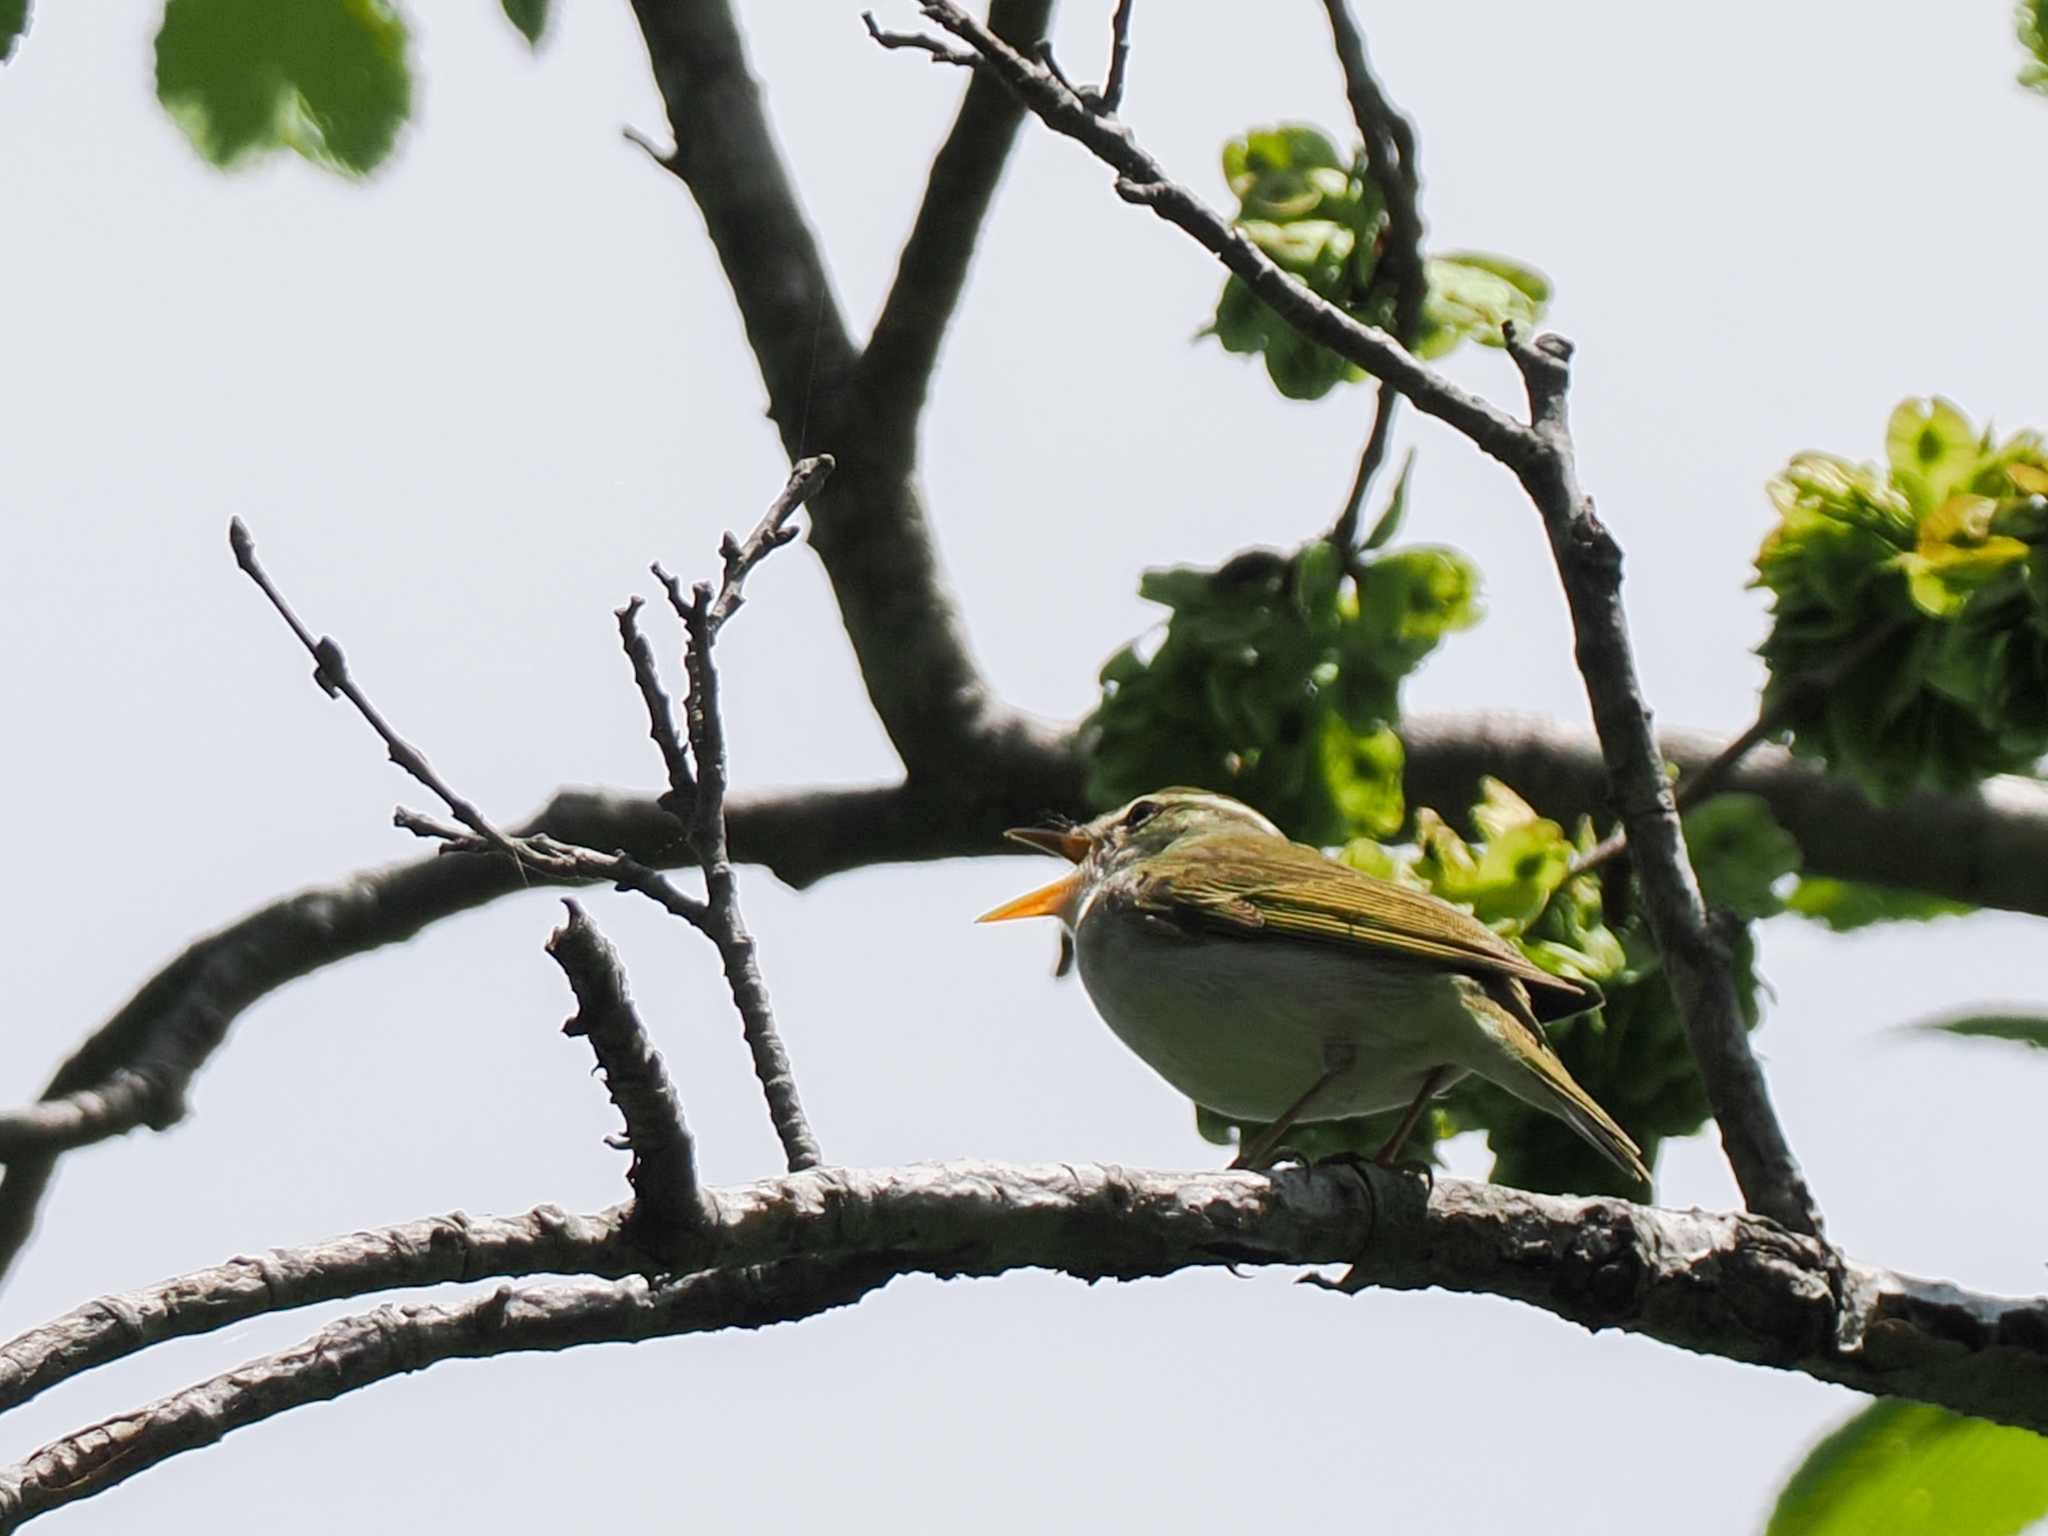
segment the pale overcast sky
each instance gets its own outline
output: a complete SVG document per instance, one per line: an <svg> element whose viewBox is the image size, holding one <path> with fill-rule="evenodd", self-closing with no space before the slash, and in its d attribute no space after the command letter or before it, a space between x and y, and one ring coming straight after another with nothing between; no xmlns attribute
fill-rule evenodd
<svg viewBox="0 0 2048 1536"><path fill-rule="evenodd" d="M654 560L708 572L721 528L751 523L785 474L728 296L687 194L619 136L667 130L626 5L569 5L536 59L487 0L413 7L419 110L392 163L361 187L284 158L230 177L202 165L150 96L151 4L42 5L0 87L1 343L0 692L10 843L0 1095L17 1100L183 942L278 893L417 851L387 824L393 802L421 803L232 569L223 529L239 513L314 626L335 632L377 700L481 806L514 818L563 782L657 782L610 614ZM899 1284L858 1308L772 1332L446 1366L242 1433L54 1518L63 1532L389 1526L539 1530L650 1519L707 1530L1312 1528L1717 1533L1755 1529L1789 1466L1859 1400L1812 1382L1579 1329L1504 1302L1430 1294L1331 1298L1278 1273L1089 1287L1047 1276ZM1361 7L1382 77L1419 122L1432 244L1505 250L1555 278L1554 324L1581 345L1575 405L1585 478L1625 547L1643 675L1664 721L1733 730L1753 711L1762 604L1744 588L1774 466L1808 446L1873 457L1894 401L1937 389L2004 428L2048 424L2048 309L2040 301L2048 102L2018 90L2009 3L1499 4ZM1257 367L1195 340L1221 276L1183 236L1120 201L1084 152L1027 124L926 423L926 477L943 553L990 675L1019 704L1069 718L1090 704L1096 665L1155 616L1133 596L1140 567L1301 539L1334 512L1370 408L1362 389L1307 407L1276 399ZM443 1211L605 1206L625 1194L610 1113L541 945L560 907L536 892L301 983L253 1008L194 1088L189 1122L72 1156L0 1310L7 1335L91 1297L255 1250ZM968 923L1037 872L1022 860L858 872L799 896L755 872L745 894L806 1098L829 1158L861 1165L960 1156L1213 1166L1187 1109L1048 974L1051 935ZM1781 919L1761 939L1775 998L1757 1041L1834 1233L1859 1258L2009 1291L2040 1290L2039 1060L1896 1036L1890 1026L1963 1001L2048 1002L2037 923L1994 917L1836 939ZM777 127L855 323L878 303L961 77L867 43L852 4L742 5ZM1410 708L1586 714L1538 521L1506 476L1445 431L1413 423L1412 536L1462 545L1486 571L1490 620L1452 643L1411 688ZM1219 145L1249 124L1304 117L1349 132L1319 5L1140 3L1126 119L1170 168L1220 199ZM891 771L816 563L799 547L762 570L723 650L735 776L748 785L871 780ZM683 1089L709 1177L734 1183L780 1166L709 948L641 903L595 899ZM267 1319L89 1375L0 1420L0 1458L309 1333L331 1310ZM1725 1207L1733 1186L1711 1138L1664 1149L1662 1199ZM1057 38L1071 69L1099 70L1108 2L1065 6ZM1462 353L1456 376L1504 401L1516 388L1499 353Z"/></svg>

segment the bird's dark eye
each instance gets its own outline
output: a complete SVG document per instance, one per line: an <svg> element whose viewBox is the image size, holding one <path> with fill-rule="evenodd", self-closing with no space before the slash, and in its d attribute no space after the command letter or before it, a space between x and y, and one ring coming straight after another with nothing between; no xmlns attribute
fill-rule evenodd
<svg viewBox="0 0 2048 1536"><path fill-rule="evenodd" d="M1126 830L1134 830L1152 817L1159 809L1157 803L1149 800L1141 800L1134 803L1125 814L1123 824Z"/></svg>

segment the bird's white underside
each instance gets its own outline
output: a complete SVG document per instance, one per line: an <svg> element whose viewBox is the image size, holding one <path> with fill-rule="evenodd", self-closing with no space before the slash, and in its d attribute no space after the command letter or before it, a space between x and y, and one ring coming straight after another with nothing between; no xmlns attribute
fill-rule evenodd
<svg viewBox="0 0 2048 1536"><path fill-rule="evenodd" d="M1115 902L1101 900L1098 886L1073 918L1079 973L1095 1007L1119 1038L1181 1093L1214 1111L1247 1120L1272 1121L1324 1073L1331 1045L1351 1047L1356 1064L1317 1098L1304 1119L1332 1119L1408 1106L1433 1068L1451 1066L1457 1075L1499 1053L1472 1016L1470 998L1483 990L1469 977L1363 958L1344 950L1294 942L1208 937L1197 941Z"/></svg>

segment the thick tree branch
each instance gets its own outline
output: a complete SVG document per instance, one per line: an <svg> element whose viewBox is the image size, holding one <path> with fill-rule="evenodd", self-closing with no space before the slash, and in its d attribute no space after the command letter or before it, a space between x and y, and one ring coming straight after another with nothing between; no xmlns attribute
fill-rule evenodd
<svg viewBox="0 0 2048 1536"><path fill-rule="evenodd" d="M759 85L752 77L731 7L722 0L634 0L634 9L672 128L675 150L664 164L690 188L725 272L768 392L770 414L782 428L786 443L798 436L809 403L852 366L856 350L837 305L821 255L769 127ZM792 457L800 456L808 445L791 441Z"/></svg>
<svg viewBox="0 0 2048 1536"><path fill-rule="evenodd" d="M649 1259L625 1239L629 1206L586 1217L545 1206L515 1217L475 1217L457 1213L345 1236L294 1249L275 1249L259 1257L241 1257L152 1286L95 1300L0 1346L0 1412L17 1406L61 1382L168 1340L206 1333L258 1316L396 1289L540 1274L570 1274L618 1277L642 1271Z"/></svg>
<svg viewBox="0 0 2048 1536"><path fill-rule="evenodd" d="M972 257L1024 115L1014 96L1001 83L977 73L970 78L955 122L933 160L925 193L881 312L854 373L861 422L881 440L881 451L907 465L914 461L916 431L942 343L965 288ZM989 10L991 29L1017 46L1026 46L1047 33L1053 0L995 0Z"/></svg>
<svg viewBox="0 0 2048 1536"><path fill-rule="evenodd" d="M1032 1266L1090 1279L1161 1275L1197 1265L1354 1263L1359 1282L1388 1289L1438 1288L1513 1298L1594 1330L1617 1328L1699 1353L1797 1372L1869 1392L1910 1396L2037 1430L2048 1429L2048 1298L2003 1299L1844 1261L1826 1245L1754 1218L1531 1194L1484 1183L1334 1167L1274 1172L1155 1173L1101 1166L960 1163L881 1170L816 1170L713 1194L718 1219L697 1258L720 1267L679 1281L515 1290L457 1307L388 1308L337 1324L302 1345L53 1444L0 1476L0 1520L19 1520L268 1415L442 1359L749 1325L771 1313L733 1303L777 1275L775 1318L802 1316L850 1301L895 1274L990 1275ZM83 1371L170 1338L209 1331L252 1316L385 1288L556 1269L616 1276L632 1258L618 1212L580 1219L539 1211L515 1220L424 1223L235 1263L87 1306L0 1348L0 1404L11 1405Z"/></svg>
<svg viewBox="0 0 2048 1536"><path fill-rule="evenodd" d="M1636 854L1652 925L1733 1170L1751 1208L1804 1232L1820 1231L1819 1212L1783 1134L1749 1045L1724 954L1707 923L1636 678L1619 596L1620 554L1578 486L1566 415L1568 344L1553 336L1509 345L1527 385L1532 418L1522 424L1428 369L1385 333L1356 321L1281 271L1256 246L1165 173L1121 124L1099 117L1050 70L1013 50L950 0L926 0L922 12L972 49L1051 128L1080 142L1118 172L1117 191L1186 230L1304 336L1330 347L1449 424L1513 471L1544 518L1577 630L1579 659L1620 815Z"/></svg>
<svg viewBox="0 0 2048 1536"><path fill-rule="evenodd" d="M502 1288L483 1299L455 1306L388 1306L332 1324L293 1349L267 1356L125 1416L109 1420L42 1448L22 1464L0 1473L0 1531L11 1531L40 1514L104 1491L177 1454L214 1444L228 1433L296 1407L324 1400L443 1361L736 1328L758 1328L851 1303L891 1278L887 1267L794 1261L760 1270L720 1271L653 1287L641 1281Z"/></svg>
<svg viewBox="0 0 2048 1536"><path fill-rule="evenodd" d="M1041 804L1078 798L1079 775L1059 731L1002 705L980 675L939 563L914 476L910 435L865 421L865 408L879 401L922 397L928 379L869 366L852 390L857 353L829 290L819 252L777 151L726 0L635 0L635 9L678 149L664 162L691 190L733 290L769 392L769 411L793 460L821 445L838 454L840 470L813 509L811 541L827 571L871 701L913 781L949 776L968 786L987 780L999 761L1024 770ZM968 170L963 147L943 190L959 197L952 218L935 208L915 255L925 276L960 269L971 246L963 219L975 201L974 185L998 168L987 161ZM926 337L903 348L914 359L936 345L940 312L925 315ZM898 308L912 332L920 322Z"/></svg>

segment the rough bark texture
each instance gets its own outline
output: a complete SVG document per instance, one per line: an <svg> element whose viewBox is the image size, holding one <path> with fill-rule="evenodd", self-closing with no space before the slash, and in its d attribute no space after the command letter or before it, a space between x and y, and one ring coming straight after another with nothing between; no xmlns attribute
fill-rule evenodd
<svg viewBox="0 0 2048 1536"><path fill-rule="evenodd" d="M1344 1263L1359 1287L1450 1290L1508 1296L1593 1330L1616 1328L1679 1347L2048 1431L2048 1298L2001 1299L1850 1262L1823 1243L1756 1218L1530 1194L1484 1183L1337 1167L1276 1172L1155 1173L1110 1166L952 1163L879 1170L816 1169L710 1195L717 1222L669 1260L682 1279L500 1289L467 1305L386 1307L332 1325L304 1343L55 1442L0 1474L0 1530L276 1413L443 1360L762 1324L839 1307L897 1274L990 1275L1031 1266L1091 1280L1163 1275L1195 1265ZM231 1264L84 1307L0 1348L0 1406L10 1406L82 1371L173 1337L206 1332L256 1315L396 1286L562 1270L620 1277L651 1261L629 1245L622 1212L579 1218L546 1209L504 1221L450 1217Z"/></svg>

